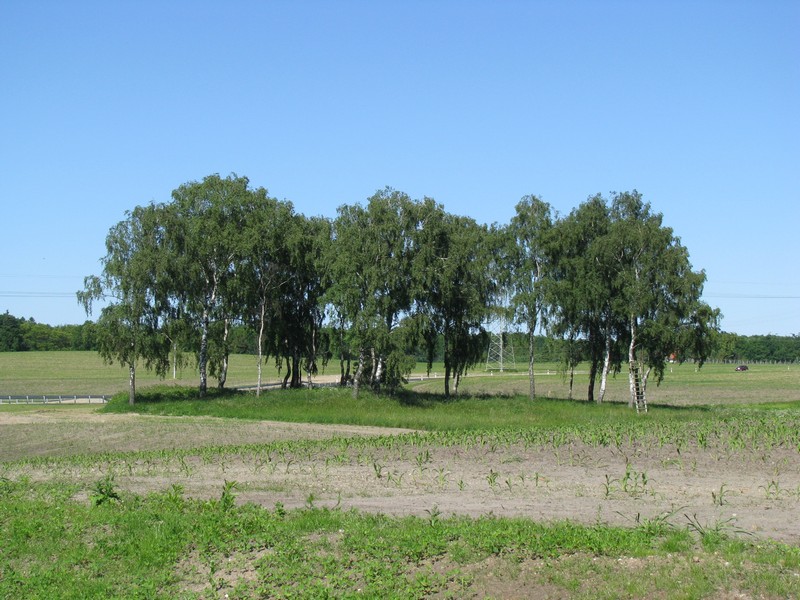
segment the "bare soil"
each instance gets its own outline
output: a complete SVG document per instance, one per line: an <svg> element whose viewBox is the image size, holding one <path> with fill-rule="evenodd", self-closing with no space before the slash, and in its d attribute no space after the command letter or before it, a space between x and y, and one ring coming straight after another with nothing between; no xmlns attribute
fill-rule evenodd
<svg viewBox="0 0 800 600"><path fill-rule="evenodd" d="M163 490L179 483L190 497L218 498L225 481L237 481L238 500L271 507L280 502L287 508L309 505L359 509L397 515L467 515L526 516L543 522L566 519L587 524L604 523L630 526L649 519L665 519L679 527L723 529L726 533L767 538L800 545L800 453L792 447L767 453L751 450L732 451L724 448L624 447L594 448L575 443L559 448L516 445L478 445L468 448L429 445L358 449L356 445L326 450L319 455L230 453L215 461L191 454L182 461L129 465L116 471L116 484L135 493ZM194 448L299 439L391 435L407 431L372 427L295 424L216 419L97 414L96 408L80 407L70 410L46 409L16 413L0 412L0 461L12 461L24 457L151 449ZM35 479L79 477L92 484L101 475L93 469L63 473L51 467L9 463L1 466L7 475L21 471Z"/></svg>

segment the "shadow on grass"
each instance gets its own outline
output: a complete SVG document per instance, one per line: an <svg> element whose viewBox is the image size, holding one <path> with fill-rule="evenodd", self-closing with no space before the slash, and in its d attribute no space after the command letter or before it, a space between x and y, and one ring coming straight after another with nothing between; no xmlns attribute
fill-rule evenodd
<svg viewBox="0 0 800 600"><path fill-rule="evenodd" d="M164 385L145 388L137 392L135 400L135 405L152 405L162 403L173 403L215 400L226 398L247 396L249 393L233 389L208 388L204 398L200 397L198 388L193 386L189 387L184 386ZM115 408L129 407L128 400L128 392L122 392L113 396L106 407Z"/></svg>
<svg viewBox="0 0 800 600"><path fill-rule="evenodd" d="M392 396L403 406L419 408L432 408L443 405L454 405L460 403L470 402L515 401L516 403L528 405L532 408L539 407L548 407L579 408L583 410L598 410L602 411L615 410L628 410L627 401L607 401L603 403L590 402L584 399L575 399L544 397L538 397L533 400L522 394L493 394L487 393L454 395L446 396L442 393L438 392L417 391L412 389L397 390ZM682 406L666 404L651 403L648 408L659 412L680 414L693 413L706 413L715 409L711 406L705 405Z"/></svg>

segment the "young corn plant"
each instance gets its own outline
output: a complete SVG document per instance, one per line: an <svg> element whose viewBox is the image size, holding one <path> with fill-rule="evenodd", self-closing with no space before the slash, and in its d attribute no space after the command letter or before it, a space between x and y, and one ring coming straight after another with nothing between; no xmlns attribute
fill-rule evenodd
<svg viewBox="0 0 800 600"><path fill-rule="evenodd" d="M621 481L621 485L624 492L634 497L640 497L646 493L649 480L645 472L638 472L632 469L629 463L626 467L626 473Z"/></svg>
<svg viewBox="0 0 800 600"><path fill-rule="evenodd" d="M713 504L718 506L722 506L728 504L727 496L730 494L730 490L725 489L725 484L723 483L720 487L718 493L712 490L711 493Z"/></svg>

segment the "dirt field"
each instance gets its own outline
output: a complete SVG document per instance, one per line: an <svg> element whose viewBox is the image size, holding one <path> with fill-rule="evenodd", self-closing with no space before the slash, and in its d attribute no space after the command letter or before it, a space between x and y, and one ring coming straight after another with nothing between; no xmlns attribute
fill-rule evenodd
<svg viewBox="0 0 800 600"><path fill-rule="evenodd" d="M640 521L665 517L677 527L723 528L726 532L768 538L800 545L800 453L795 449L782 449L766 455L750 450L683 448L593 447L574 444L560 448L486 445L448 447L410 442L389 448L340 444L319 454L223 453L213 460L191 452L183 458L135 462L114 469L118 487L142 494L180 484L188 495L203 498L218 497L225 481L236 481L239 502L252 502L272 507L279 502L289 508L311 504L393 514L526 516L541 521L568 519L589 524L599 522L631 526ZM26 457L114 451L194 448L286 440L399 434L405 431L349 426L304 425L269 422L238 422L209 418L178 418L96 414L96 407L78 407L70 410L48 409L19 412L0 412L0 461ZM95 469L5 465L2 475L11 476L23 472L38 480L64 477L85 479L89 485L103 475Z"/></svg>

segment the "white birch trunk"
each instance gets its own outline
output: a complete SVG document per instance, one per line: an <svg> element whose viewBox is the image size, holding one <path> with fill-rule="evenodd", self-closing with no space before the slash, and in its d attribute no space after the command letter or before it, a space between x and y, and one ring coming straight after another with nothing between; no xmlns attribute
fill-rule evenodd
<svg viewBox="0 0 800 600"><path fill-rule="evenodd" d="M601 382L599 395L596 403L602 403L605 395L609 370L610 370L611 352L611 348L612 342L610 334L607 334L605 344L604 361L601 376Z"/></svg>
<svg viewBox="0 0 800 600"><path fill-rule="evenodd" d="M262 375L263 353L263 343L265 323L265 303L261 302L260 313L259 330L257 344L258 363L257 364L258 375L256 395L259 397L262 389Z"/></svg>
<svg viewBox="0 0 800 600"><path fill-rule="evenodd" d="M529 398L534 401L535 397L535 389L534 366L535 338L535 321L533 324L529 324L529 369L528 373L529 377Z"/></svg>
<svg viewBox="0 0 800 600"><path fill-rule="evenodd" d="M136 389L135 380L135 364L131 363L129 366L129 405L135 405L135 387Z"/></svg>
<svg viewBox="0 0 800 600"><path fill-rule="evenodd" d="M637 330L635 317L631 315L630 322L630 335L631 339L629 347L629 389L630 393L629 406L631 408L635 407L637 399L636 396L636 388L635 373L636 363L635 358L636 338Z"/></svg>
<svg viewBox="0 0 800 600"><path fill-rule="evenodd" d="M207 371L208 349L208 333L210 318L210 314L207 306L203 311L202 318L200 352L198 358L198 366L200 378L200 397L204 397L207 390Z"/></svg>
<svg viewBox="0 0 800 600"><path fill-rule="evenodd" d="M216 298L216 285L214 285L206 297L202 316L200 353L198 359L198 366L200 374L200 397L205 397L207 389L207 374L208 352L208 338L211 315L211 309L214 305Z"/></svg>
<svg viewBox="0 0 800 600"><path fill-rule="evenodd" d="M224 388L227 378L227 373L229 361L229 356L227 346L227 341L229 334L229 319L225 317L224 321L223 344L222 343L223 351L222 363L218 382L218 386L220 390Z"/></svg>
<svg viewBox="0 0 800 600"><path fill-rule="evenodd" d="M379 386L383 376L384 362L382 357L377 357L377 365L375 375L375 384Z"/></svg>
<svg viewBox="0 0 800 600"><path fill-rule="evenodd" d="M376 384L376 375L378 368L378 361L376 355L375 348L373 347L370 352L371 352L371 360L372 368L370 376L370 385L373 386Z"/></svg>
<svg viewBox="0 0 800 600"><path fill-rule="evenodd" d="M353 388L353 397L356 398L358 397L360 382L363 374L364 366L364 351L362 347L359 351L359 355L358 366L354 377Z"/></svg>

